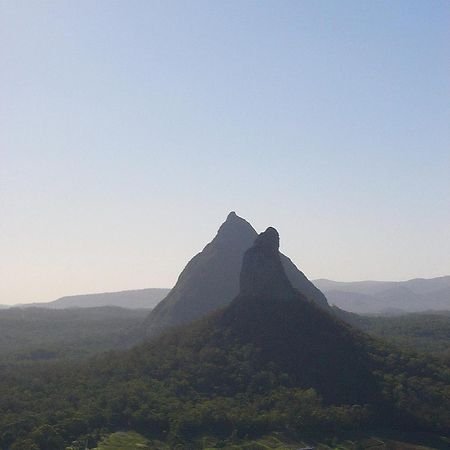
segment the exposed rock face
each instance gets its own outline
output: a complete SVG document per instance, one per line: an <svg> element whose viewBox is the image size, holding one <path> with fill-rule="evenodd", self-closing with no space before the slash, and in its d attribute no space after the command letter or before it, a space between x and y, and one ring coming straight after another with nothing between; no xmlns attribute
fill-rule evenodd
<svg viewBox="0 0 450 450"><path fill-rule="evenodd" d="M216 236L205 248L190 261L180 275L175 286L169 293L155 308L149 315L146 322L146 335L151 336L156 335L165 329L172 326L190 322L204 315L229 303L239 293L239 275L243 256L246 250L252 246L257 234L253 228L248 222L231 212L224 223L220 227Z"/></svg>
<svg viewBox="0 0 450 450"><path fill-rule="evenodd" d="M285 293L291 294L293 291L292 285L285 273L281 260L279 250L279 236L277 231L270 226L266 231L260 234L251 248L247 250L244 256L240 278L240 294L245 295L274 296L276 297Z"/></svg>
<svg viewBox="0 0 450 450"><path fill-rule="evenodd" d="M146 320L145 329L147 336L153 336L172 326L190 322L214 310L227 305L239 292L240 275L244 254L254 243L256 239L275 239L276 230L272 229L267 230L266 238L259 238L252 225L232 211L220 228L216 236L205 248L190 261L180 275L175 286L164 299L155 307ZM328 305L325 297L286 256L279 254L279 259L289 280L294 288L299 290L307 299L327 309ZM278 254L278 242L273 241L273 247ZM264 248L267 243L262 242Z"/></svg>

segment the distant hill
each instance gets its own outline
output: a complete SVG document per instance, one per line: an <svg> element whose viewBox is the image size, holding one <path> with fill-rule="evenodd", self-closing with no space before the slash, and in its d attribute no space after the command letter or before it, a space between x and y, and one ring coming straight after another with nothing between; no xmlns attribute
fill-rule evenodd
<svg viewBox="0 0 450 450"><path fill-rule="evenodd" d="M153 336L165 329L172 326L190 322L228 304L239 293L239 278L244 254L253 244L258 234L249 222L231 212L224 223L220 227L215 237L204 249L190 260L180 275L175 286L161 303L150 313L145 328L148 336ZM315 287L287 256L280 254L281 261L285 272L293 287L297 289L309 300L326 309L329 308L326 298L320 290Z"/></svg>
<svg viewBox="0 0 450 450"><path fill-rule="evenodd" d="M374 281L340 282L324 279L314 280L314 284L324 292L329 302L347 311L363 314L382 314L391 315L414 312L450 310L450 276L429 279L417 278L406 281L394 282Z"/></svg>
<svg viewBox="0 0 450 450"><path fill-rule="evenodd" d="M170 289L158 288L147 288L149 289L132 290L104 293L66 296L50 302L44 303L38 303L19 305L22 307L37 307L55 309L80 308L90 307L115 306L131 309L153 309L167 294Z"/></svg>

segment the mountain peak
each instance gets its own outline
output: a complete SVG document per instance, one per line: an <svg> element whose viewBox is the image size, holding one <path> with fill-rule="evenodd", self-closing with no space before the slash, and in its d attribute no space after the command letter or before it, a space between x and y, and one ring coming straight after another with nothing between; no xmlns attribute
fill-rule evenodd
<svg viewBox="0 0 450 450"><path fill-rule="evenodd" d="M228 215L225 221L222 225L222 226L227 225L246 224L246 226L251 226L246 220L241 217L237 215L235 211L231 211Z"/></svg>
<svg viewBox="0 0 450 450"><path fill-rule="evenodd" d="M228 214L228 215L224 223L220 227L214 240L215 244L233 245L238 242L240 247L243 241L245 242L248 248L249 243L253 242L257 234L251 224L244 219L240 217L233 211Z"/></svg>
<svg viewBox="0 0 450 450"><path fill-rule="evenodd" d="M245 254L243 260L240 278L240 293L246 295L256 295L280 297L293 292L292 286L284 270L279 251L279 234L275 228L269 226L266 231L258 235L253 245Z"/></svg>
<svg viewBox="0 0 450 450"><path fill-rule="evenodd" d="M264 232L259 234L255 241L254 245L260 247L263 251L267 252L274 253L278 252L279 248L279 240L280 240L278 231L272 227L268 227Z"/></svg>

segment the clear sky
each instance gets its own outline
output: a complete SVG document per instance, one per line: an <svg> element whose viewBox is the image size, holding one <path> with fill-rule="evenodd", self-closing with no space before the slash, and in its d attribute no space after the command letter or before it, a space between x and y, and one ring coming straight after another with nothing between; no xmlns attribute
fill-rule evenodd
<svg viewBox="0 0 450 450"><path fill-rule="evenodd" d="M187 261L211 239L229 211L234 210L261 231L271 224L281 232L282 249L309 277L342 280L378 279L391 280L450 275L450 4L447 0L365 1L42 1L0 0L0 303L52 300L62 295L150 287L171 287Z"/></svg>

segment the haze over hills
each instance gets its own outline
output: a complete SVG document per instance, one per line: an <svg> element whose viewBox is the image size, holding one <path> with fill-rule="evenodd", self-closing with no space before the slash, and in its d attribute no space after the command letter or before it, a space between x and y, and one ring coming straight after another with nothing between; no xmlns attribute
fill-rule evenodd
<svg viewBox="0 0 450 450"><path fill-rule="evenodd" d="M191 259L180 275L176 284L164 300L160 302L150 314L146 324L146 331L148 335L155 335L168 327L189 322L228 304L239 292L239 278L244 254L253 244L257 236L255 229L244 219L231 212L224 223L220 227L214 239L201 252ZM281 260L287 276L294 287L300 290L305 297L324 308L328 308L327 300L320 290L315 287L287 256L281 254Z"/></svg>
<svg viewBox="0 0 450 450"><path fill-rule="evenodd" d="M69 296L65 296L51 302L35 303L16 305L22 307L36 307L54 309L81 308L88 308L106 306L116 306L129 309L152 309L165 297L170 290L163 288L146 288L148 289L129 290L114 292L75 295Z"/></svg>
<svg viewBox="0 0 450 450"><path fill-rule="evenodd" d="M60 309L40 308L34 307L1 309L0 314L0 365L28 362L57 360L82 359L104 351L115 350L132 346L139 340L142 321L145 317L149 310L129 309L111 306L100 306L102 307Z"/></svg>
<svg viewBox="0 0 450 450"><path fill-rule="evenodd" d="M359 314L371 314L394 315L419 312L436 311L442 312L450 310L450 276L427 279L418 279L396 282L372 281L346 282L338 282L326 279L313 280L313 284L317 286L323 292L329 303L337 306L341 309ZM169 294L171 290L167 288L145 288L147 289L128 290L113 292L65 296L53 301L11 305L0 305L0 309L15 307L26 308L30 307L54 309L81 308L108 306L114 306L130 309L152 309ZM298 276L297 285L301 284L302 277L295 265L282 256L285 270L290 274L291 283Z"/></svg>
<svg viewBox="0 0 450 450"><path fill-rule="evenodd" d="M215 238L187 264L173 289L161 288L152 288L101 293L65 296L53 301L13 305L0 305L0 310L13 306L57 309L114 306L131 309L154 309L148 318L146 327L149 335L153 335L170 326L188 322L227 304L238 292L238 282L242 259L245 252L253 243L257 235L250 223L231 212L219 229ZM396 282L374 281L340 282L324 279L309 281L288 257L281 253L281 258L284 269L292 285L299 290L310 300L328 309L328 302L343 310L359 314L376 314L393 315L417 312L450 310L450 276L427 279L420 278Z"/></svg>
<svg viewBox="0 0 450 450"><path fill-rule="evenodd" d="M394 282L374 281L344 282L338 282L325 279L313 280L314 284L323 291L329 302L344 310L361 314L395 314L428 311L450 310L450 276L446 276L429 279L418 278L405 281Z"/></svg>

